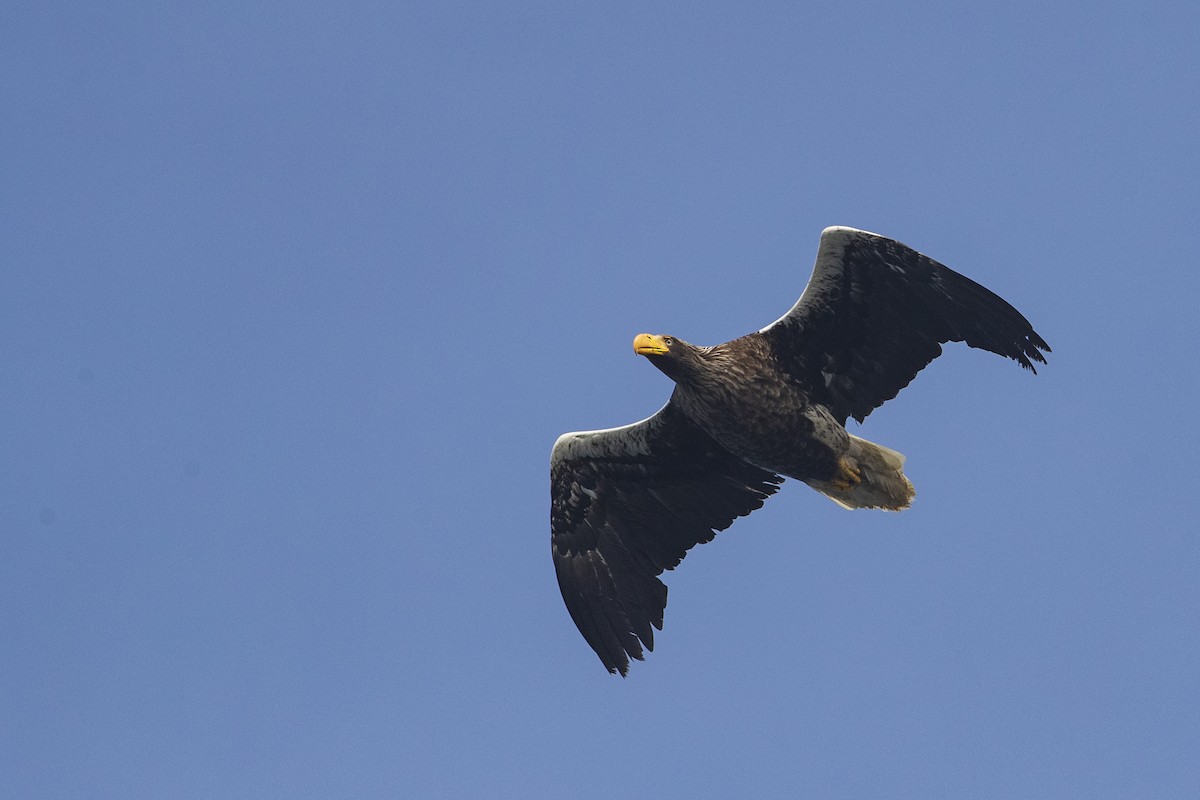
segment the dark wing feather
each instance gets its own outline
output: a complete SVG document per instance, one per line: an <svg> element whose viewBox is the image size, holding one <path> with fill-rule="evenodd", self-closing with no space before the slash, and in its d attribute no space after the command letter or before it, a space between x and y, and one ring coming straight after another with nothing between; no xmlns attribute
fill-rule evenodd
<svg viewBox="0 0 1200 800"><path fill-rule="evenodd" d="M783 317L760 332L767 339L781 368L810 390L811 399L827 406L841 423L851 416L861 422L870 412L902 390L920 370L941 353L941 343L959 341L1012 359L1035 372L1033 362L1046 363L1042 352L1051 349L1017 310L986 288L898 242L871 233L837 226L823 231L813 275L797 304Z"/></svg>
<svg viewBox="0 0 1200 800"><path fill-rule="evenodd" d="M609 671L626 674L630 658L643 659L642 647L653 651L653 626L661 630L668 589L657 577L665 569L675 568L693 545L707 542L736 519L760 507L784 479L732 456L669 403L654 416L633 425L608 430L564 434L555 444L551 459L551 545L560 590L573 621Z"/></svg>

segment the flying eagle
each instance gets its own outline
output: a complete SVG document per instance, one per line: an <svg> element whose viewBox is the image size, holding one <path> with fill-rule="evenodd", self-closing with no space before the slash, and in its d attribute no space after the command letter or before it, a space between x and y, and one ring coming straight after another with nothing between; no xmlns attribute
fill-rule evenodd
<svg viewBox="0 0 1200 800"><path fill-rule="evenodd" d="M716 346L700 347L669 335L638 334L632 347L677 384L668 402L650 418L620 428L563 434L551 454L551 546L560 590L573 621L610 673L627 674L630 658L643 659L643 648L653 650L653 627L661 630L668 589L657 576L677 566L692 546L709 541L737 518L756 510L788 476L804 482L845 508L905 509L915 495L900 453L850 434L844 426L850 416L861 423L875 408L893 397L942 351L941 343L959 341L1014 360L1031 371L1051 349L1017 310L991 291L895 240L845 226L823 230L812 277L799 300L783 317L759 331Z"/></svg>

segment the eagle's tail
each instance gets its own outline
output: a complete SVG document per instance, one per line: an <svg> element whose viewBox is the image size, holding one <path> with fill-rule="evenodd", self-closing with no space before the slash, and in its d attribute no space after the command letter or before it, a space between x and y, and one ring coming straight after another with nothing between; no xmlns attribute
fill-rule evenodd
<svg viewBox="0 0 1200 800"><path fill-rule="evenodd" d="M809 480L808 484L847 509L862 508L880 508L888 510L901 510L909 506L915 494L914 488L903 472L905 458L901 453L850 434L850 448L839 460L838 474L828 481Z"/></svg>

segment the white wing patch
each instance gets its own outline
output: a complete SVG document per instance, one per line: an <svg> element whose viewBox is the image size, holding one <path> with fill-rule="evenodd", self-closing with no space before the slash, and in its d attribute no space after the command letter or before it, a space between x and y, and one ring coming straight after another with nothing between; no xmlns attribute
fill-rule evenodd
<svg viewBox="0 0 1200 800"><path fill-rule="evenodd" d="M843 226L832 226L823 230L820 239L817 256L812 275L800 298L783 316L761 329L758 333L763 333L791 317L805 302L806 297L815 280L826 275L841 273L844 268L844 254L846 246L853 237L869 237L886 238L872 232ZM903 273L902 268L889 264L891 268Z"/></svg>

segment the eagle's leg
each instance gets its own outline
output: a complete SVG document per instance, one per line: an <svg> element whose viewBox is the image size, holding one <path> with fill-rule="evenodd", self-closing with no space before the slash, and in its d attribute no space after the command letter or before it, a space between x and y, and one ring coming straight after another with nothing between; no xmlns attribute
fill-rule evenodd
<svg viewBox="0 0 1200 800"><path fill-rule="evenodd" d="M828 482L838 491L851 491L863 481L861 472L854 463L850 461L844 456L839 456L834 475Z"/></svg>

